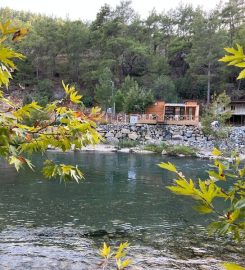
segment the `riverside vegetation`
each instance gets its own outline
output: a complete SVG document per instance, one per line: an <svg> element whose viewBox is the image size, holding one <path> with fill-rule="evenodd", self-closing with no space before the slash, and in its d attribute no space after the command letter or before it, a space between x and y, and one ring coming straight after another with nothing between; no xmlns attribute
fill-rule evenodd
<svg viewBox="0 0 245 270"><path fill-rule="evenodd" d="M2 90L0 93L0 100L6 109L0 113L1 127L0 134L1 138L0 153L10 164L14 164L17 170L24 166L33 167L31 160L26 158L34 152L41 152L45 157L45 152L50 144L64 151L69 150L72 144L79 148L91 143L97 143L101 136L96 132L94 121L100 117L98 108L93 109L91 115L87 117L65 106L67 101L81 107L81 97L73 86L63 84L65 94L61 101L57 102L55 101L44 106L40 106L34 101L24 106L20 107L5 98ZM244 175L245 169L240 167L241 166L239 158L234 155L234 162L229 166L216 159L214 165L217 171L209 171L209 178L205 181L199 180L199 186L195 187L192 180L187 180L183 174L177 170L173 164L160 163L160 166L177 174L178 179L175 182L176 186L169 187L169 189L178 194L190 196L200 203L196 208L201 212L208 213L214 212L221 218L210 227L215 231L225 234L229 233L239 240L243 240L244 236ZM2 64L0 68L0 86L4 85L8 86L11 77L11 73L16 67L12 59L18 58L23 59L23 55L12 50L3 44L8 41L9 36L15 41L25 35L27 31L25 28L21 29L11 28L9 20L1 25L1 48L0 60ZM64 180L72 178L77 181L81 180L83 176L78 167L64 164L55 164L52 160L46 159L43 170L45 176L49 178L54 177L59 177ZM229 58L224 58L223 61L228 61L239 67L244 67L244 55L240 46L237 50L230 48L227 50L234 55ZM44 111L51 117L47 120L28 125L23 122L25 117L29 117L33 111ZM213 200L217 198L222 198L227 200L230 204L229 208L224 210L224 214L220 213L215 207ZM230 190L225 190L218 186L219 181L224 181L230 179L233 181ZM234 264L225 264L226 269L238 270L243 268ZM129 264L128 260L123 266L123 262L117 261L117 269L124 269ZM240 78L245 77L244 70L240 73ZM219 151L215 150L214 154L221 155ZM55 124L56 129L49 129ZM230 173L230 169L233 169L234 173Z"/></svg>

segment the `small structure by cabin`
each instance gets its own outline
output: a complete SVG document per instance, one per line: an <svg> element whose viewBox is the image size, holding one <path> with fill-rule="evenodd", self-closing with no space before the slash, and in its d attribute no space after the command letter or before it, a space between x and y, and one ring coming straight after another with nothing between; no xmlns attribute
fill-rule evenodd
<svg viewBox="0 0 245 270"><path fill-rule="evenodd" d="M230 124L233 125L241 126L245 125L245 96L241 98L240 99L231 101L231 102L229 106L231 107L229 108L232 115L229 121Z"/></svg>
<svg viewBox="0 0 245 270"><path fill-rule="evenodd" d="M147 108L145 114L138 118L138 124L164 124L187 125L199 125L199 104L195 101L189 101L182 103L167 103L163 101L156 101L155 103Z"/></svg>

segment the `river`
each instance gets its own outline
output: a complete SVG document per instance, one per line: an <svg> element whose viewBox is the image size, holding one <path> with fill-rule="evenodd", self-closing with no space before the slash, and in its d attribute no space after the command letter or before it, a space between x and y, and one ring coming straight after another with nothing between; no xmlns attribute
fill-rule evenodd
<svg viewBox="0 0 245 270"><path fill-rule="evenodd" d="M201 215L193 210L191 200L171 193L165 188L172 182L173 174L158 168L156 164L162 161L171 161L182 171L194 179L204 177L209 162L197 159L163 157L159 155L147 155L116 153L71 153L49 152L50 157L61 163L65 162L77 164L81 167L85 175L85 181L79 184L72 182L64 184L56 180L44 180L39 170L42 160L40 156L35 156L36 172L31 172L27 170L18 173L11 167L2 162L0 168L0 270L5 269L11 270L42 269L49 270L53 269L90 270L100 269L99 249L104 240L114 246L121 242L126 241L130 243L129 255L133 261L132 269L167 269L201 269L219 269L220 262L227 261L244 262L245 248L226 239L216 238L207 235L205 226L212 220L212 216Z"/></svg>

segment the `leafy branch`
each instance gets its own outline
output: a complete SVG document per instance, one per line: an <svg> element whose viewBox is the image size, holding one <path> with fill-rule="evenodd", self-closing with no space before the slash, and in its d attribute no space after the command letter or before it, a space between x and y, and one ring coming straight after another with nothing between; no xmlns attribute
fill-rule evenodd
<svg viewBox="0 0 245 270"><path fill-rule="evenodd" d="M241 164L239 156L235 153L233 154L231 162L223 162L219 159L222 157L222 153L218 149L214 149L212 154L216 156L210 170L207 171L209 176L208 178L203 180L199 179L196 180L188 179L180 172L177 169L172 163L160 163L159 167L175 173L177 178L174 182L174 185L168 186L167 188L177 195L188 196L195 200L197 204L194 209L203 214L207 214L211 213L216 214L218 219L210 224L209 227L210 232L218 233L222 235L229 234L236 240L241 241L245 239L245 166ZM221 211L217 209L216 201L221 199L229 205ZM223 187L222 182L229 182L226 188Z"/></svg>
<svg viewBox="0 0 245 270"><path fill-rule="evenodd" d="M0 90L0 156L5 159L18 170L26 166L33 169L34 167L29 158L34 152L40 152L45 155L48 159L44 162L43 173L46 178L58 177L65 181L69 179L73 179L77 182L83 179L83 175L77 166L62 164L56 164L48 158L45 152L51 147L63 151L67 151L71 149L80 149L89 144L96 144L101 140L101 136L96 132L96 121L100 119L101 115L99 107L93 108L90 114L87 116L82 112L83 108L82 97L74 87L66 84L62 81L65 97L61 100L50 103L45 106L41 106L36 102L32 102L23 106L18 106L5 97L2 90ZM17 53L3 43L11 36L13 42L19 41L28 33L28 29L20 29L12 28L9 21L4 23L0 23L0 87L4 85L8 87L10 79L12 78L11 73L17 68L13 60L26 58L22 54ZM34 114L42 113L48 117L45 119L38 118L37 121L29 123ZM66 104L70 104L69 108Z"/></svg>

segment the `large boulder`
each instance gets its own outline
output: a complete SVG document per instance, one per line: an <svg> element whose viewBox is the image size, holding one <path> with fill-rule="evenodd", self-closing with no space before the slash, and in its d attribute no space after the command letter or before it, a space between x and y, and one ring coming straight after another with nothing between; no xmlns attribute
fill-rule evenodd
<svg viewBox="0 0 245 270"><path fill-rule="evenodd" d="M130 130L125 128L122 128L121 133L124 134L129 134L130 132Z"/></svg>
<svg viewBox="0 0 245 270"><path fill-rule="evenodd" d="M124 135L120 132L118 132L115 137L118 138L122 138L123 136Z"/></svg>
<svg viewBox="0 0 245 270"><path fill-rule="evenodd" d="M172 140L182 140L184 138L180 135L173 135L172 138Z"/></svg>
<svg viewBox="0 0 245 270"><path fill-rule="evenodd" d="M130 133L128 134L128 138L132 140L137 140L138 136L135 132Z"/></svg>
<svg viewBox="0 0 245 270"><path fill-rule="evenodd" d="M146 135L145 138L145 140L152 140L152 137L148 135Z"/></svg>
<svg viewBox="0 0 245 270"><path fill-rule="evenodd" d="M107 137L107 138L106 140L108 144L113 145L118 145L119 143L119 139L114 137Z"/></svg>
<svg viewBox="0 0 245 270"><path fill-rule="evenodd" d="M114 137L114 133L110 131L108 132L107 132L105 136L106 138L113 137Z"/></svg>

